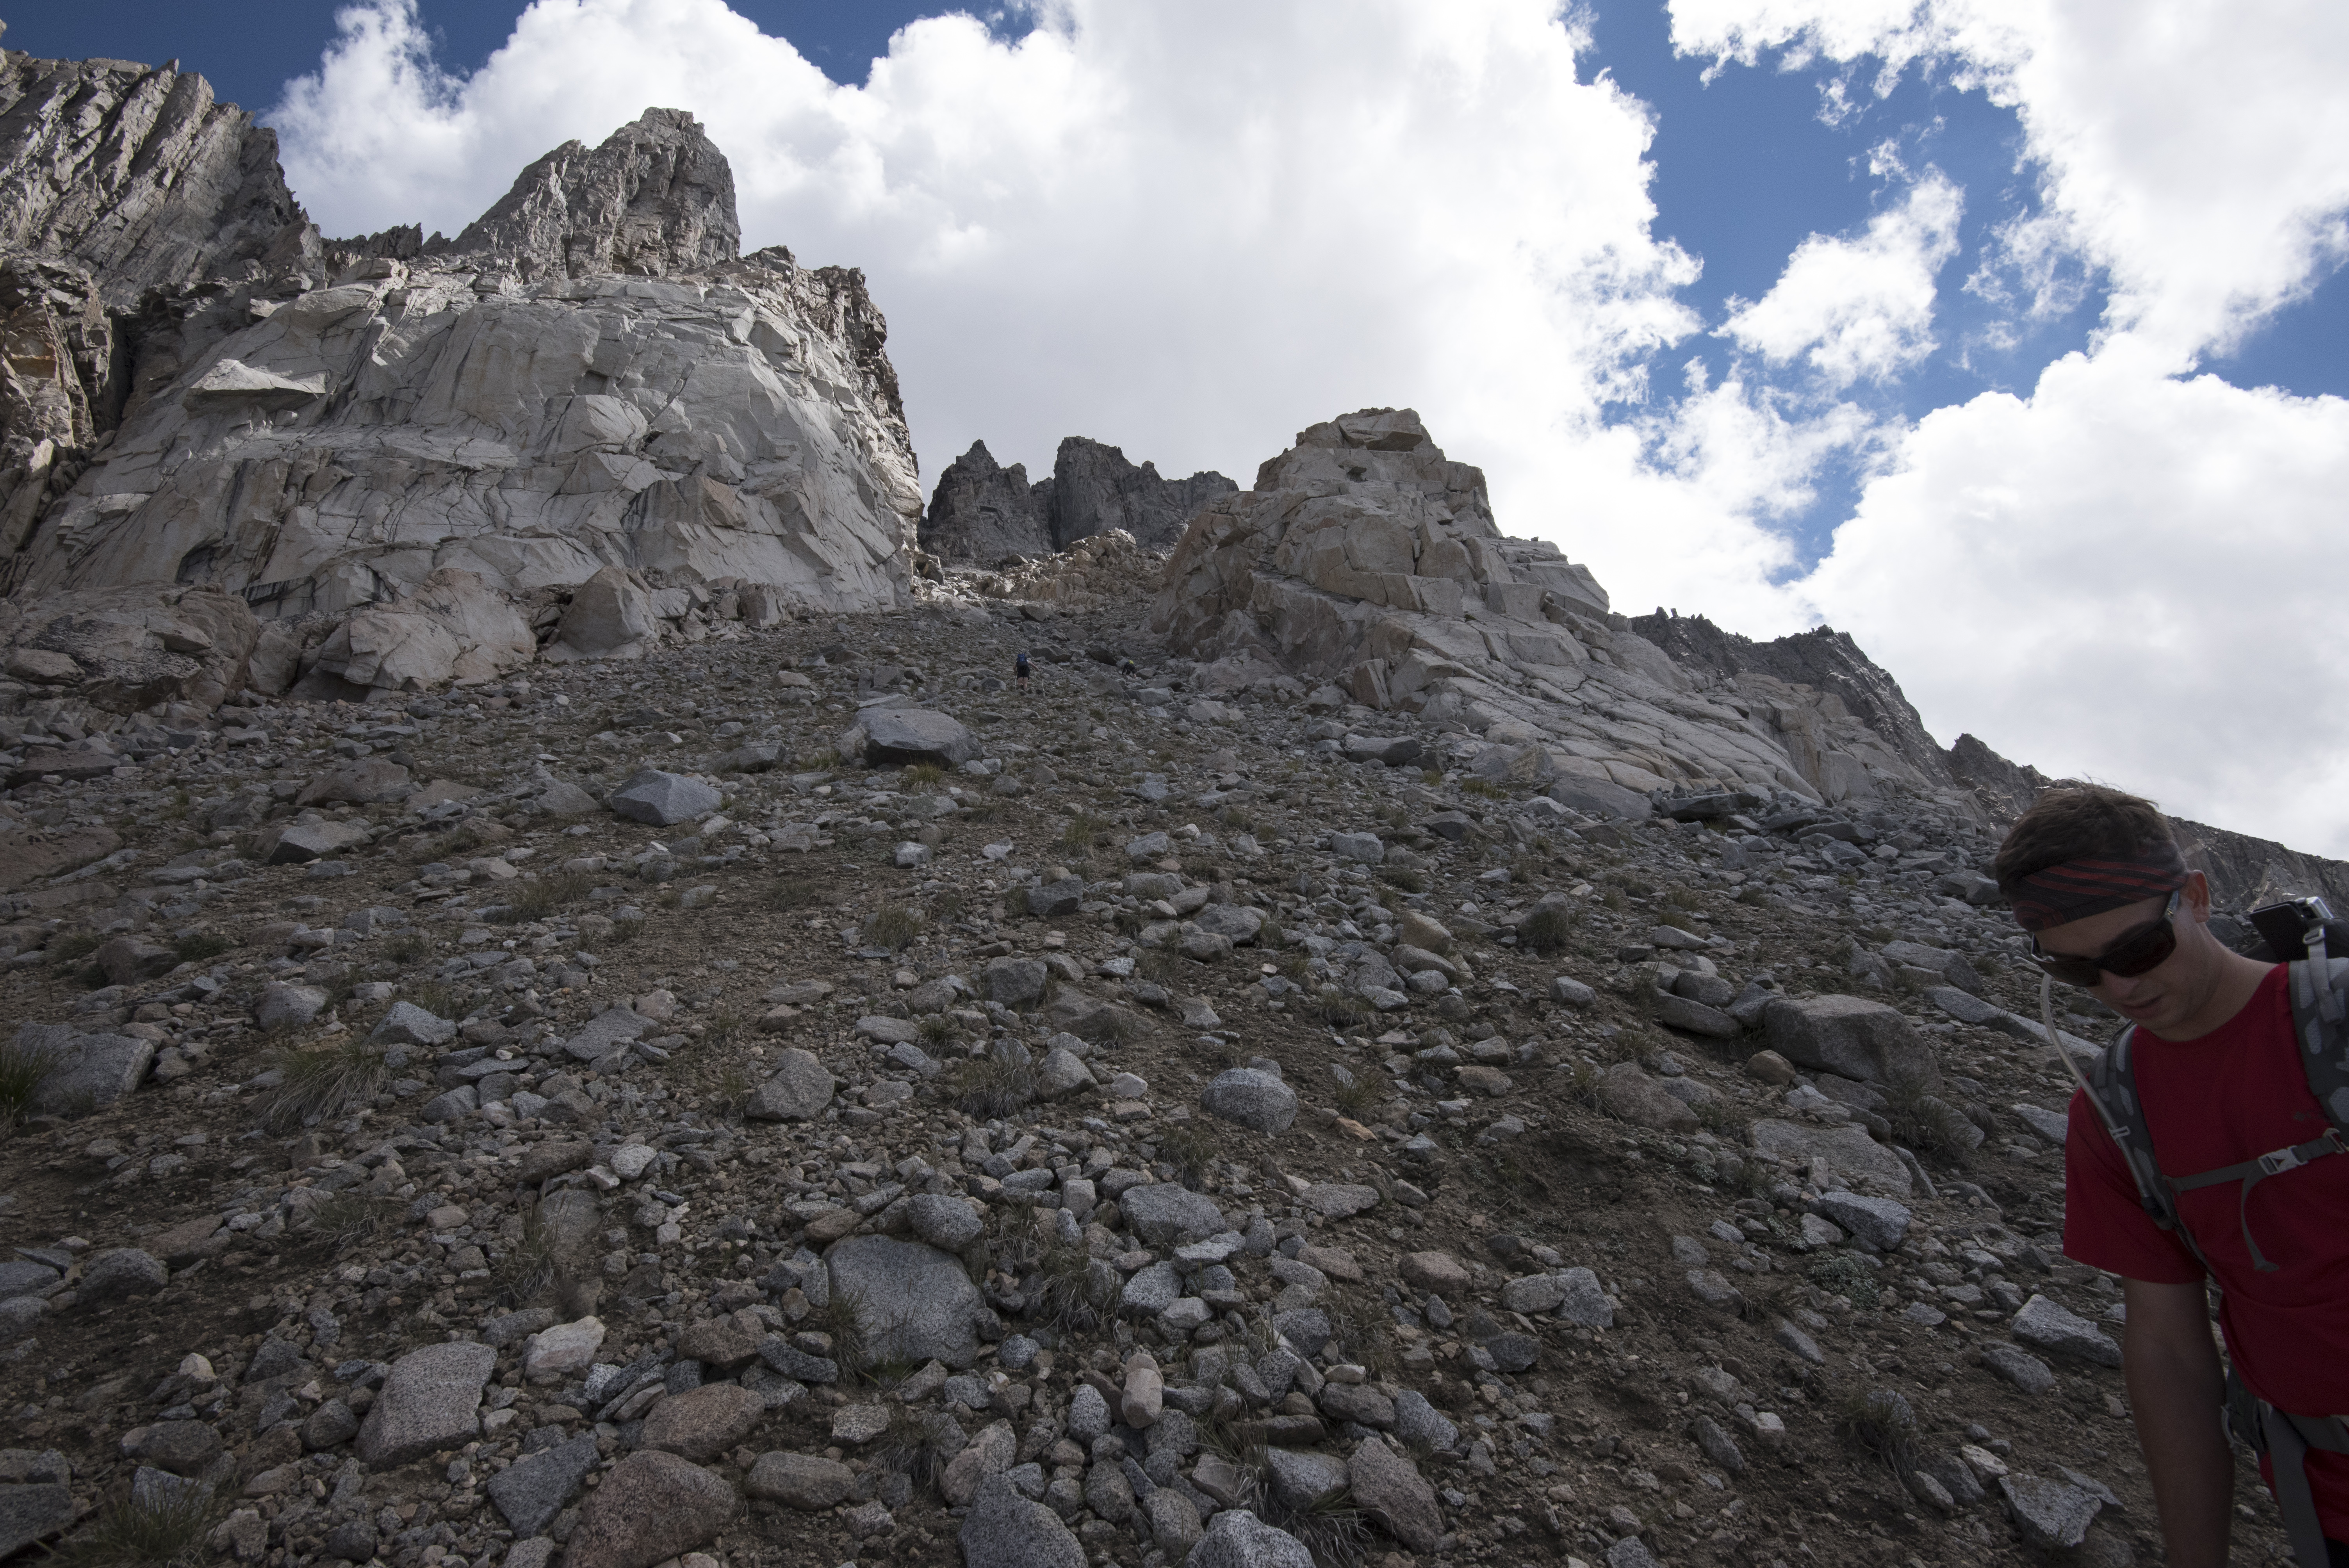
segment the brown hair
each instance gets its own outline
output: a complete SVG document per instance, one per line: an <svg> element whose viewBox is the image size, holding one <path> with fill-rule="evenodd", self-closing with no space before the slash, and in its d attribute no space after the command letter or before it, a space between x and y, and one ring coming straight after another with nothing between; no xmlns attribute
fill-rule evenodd
<svg viewBox="0 0 2349 1568"><path fill-rule="evenodd" d="M2107 787L2068 779L2048 785L2011 827L1996 856L1993 870L2001 890L2011 897L2017 882L2049 867L2082 858L2127 858L2157 844L2175 841L2168 820L2152 801Z"/></svg>

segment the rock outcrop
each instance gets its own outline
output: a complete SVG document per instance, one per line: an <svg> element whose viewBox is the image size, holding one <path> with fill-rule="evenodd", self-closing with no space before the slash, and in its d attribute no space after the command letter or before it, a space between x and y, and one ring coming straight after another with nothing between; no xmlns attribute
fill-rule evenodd
<svg viewBox="0 0 2349 1568"><path fill-rule="evenodd" d="M1033 560L1053 553L1050 522L1050 479L1030 483L1023 465L999 466L981 439L942 471L919 530L920 546L928 553L956 563L996 567L1019 560Z"/></svg>
<svg viewBox="0 0 2349 1568"><path fill-rule="evenodd" d="M1035 561L1104 533L1122 531L1148 552L1171 550L1190 519L1213 499L1237 490L1233 480L1206 469L1180 480L1163 479L1151 462L1131 464L1119 448L1074 435L1060 442L1052 476L1030 483L1023 465L1000 468L981 440L943 472L920 530L923 550L948 562L1000 568L1016 559Z"/></svg>
<svg viewBox="0 0 2349 1568"><path fill-rule="evenodd" d="M1495 526L1480 470L1445 459L1412 410L1371 409L1314 427L1260 469L1253 490L1216 500L1193 522L1169 564L1153 620L1175 646L1224 670L1227 686L1281 671L1335 683L1332 698L1454 721L1502 752L1488 766L1517 782L1578 781L1643 794L1662 789L1785 789L1833 802L1868 795L1886 783L1929 790L1937 785L1830 693L1764 676L1742 686L1712 670L1682 665L1610 611L1605 590L1548 542L1505 538Z"/></svg>
<svg viewBox="0 0 2349 1568"><path fill-rule="evenodd" d="M63 61L0 51L0 252L40 252L98 279L109 307L129 308L150 289L181 289L212 278L242 279L316 260L318 238L286 186L276 158L275 135L235 106L217 103L206 79L170 63L159 68L117 60Z"/></svg>
<svg viewBox="0 0 2349 1568"><path fill-rule="evenodd" d="M688 114L655 108L593 150L570 142L531 166L502 201L452 241L405 228L352 242L321 242L284 189L269 133L212 101L200 77L106 62L42 62L7 56L0 144L17 186L46 197L10 210L0 266L0 588L44 614L108 614L121 591L206 588L239 597L263 623L253 674L260 689L337 696L492 678L536 657L636 656L664 639L694 639L801 613L873 610L906 603L920 491L882 320L855 270L802 268L780 246L740 259L730 167Z"/></svg>

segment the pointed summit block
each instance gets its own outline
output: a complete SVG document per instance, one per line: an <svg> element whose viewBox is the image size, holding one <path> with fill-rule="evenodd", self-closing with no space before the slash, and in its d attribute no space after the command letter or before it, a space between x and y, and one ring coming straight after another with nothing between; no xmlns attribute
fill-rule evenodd
<svg viewBox="0 0 2349 1568"><path fill-rule="evenodd" d="M653 107L591 150L579 141L567 141L524 169L506 195L453 241L427 246L428 253L490 256L510 263L526 278L623 273L659 276L709 269L737 258L740 233L730 163L689 112Z"/></svg>

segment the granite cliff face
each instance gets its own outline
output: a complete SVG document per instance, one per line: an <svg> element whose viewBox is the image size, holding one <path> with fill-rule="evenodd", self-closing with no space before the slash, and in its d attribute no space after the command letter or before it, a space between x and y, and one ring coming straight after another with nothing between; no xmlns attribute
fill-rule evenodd
<svg viewBox="0 0 2349 1568"><path fill-rule="evenodd" d="M729 164L688 113L655 108L593 150L568 143L526 169L507 196L452 241L405 228L345 242L321 240L285 191L269 133L212 100L201 78L106 62L75 65L8 56L0 147L21 200L4 215L0 316L9 352L0 391L0 587L20 601L14 642L30 646L81 592L169 603L188 588L214 588L251 607L256 685L341 696L490 677L539 657L636 656L665 639L724 635L794 613L874 610L905 603L920 491L882 320L855 270L802 268L780 246L741 259Z"/></svg>
<svg viewBox="0 0 2349 1568"><path fill-rule="evenodd" d="M1000 468L981 440L943 472L919 531L923 550L955 564L996 567L1014 559L1037 560L1102 534L1121 530L1146 552L1173 548L1190 519L1215 498L1236 491L1234 480L1204 469L1183 480L1164 480L1148 460L1136 467L1118 448L1073 435L1060 442L1052 476L1030 483L1023 465Z"/></svg>

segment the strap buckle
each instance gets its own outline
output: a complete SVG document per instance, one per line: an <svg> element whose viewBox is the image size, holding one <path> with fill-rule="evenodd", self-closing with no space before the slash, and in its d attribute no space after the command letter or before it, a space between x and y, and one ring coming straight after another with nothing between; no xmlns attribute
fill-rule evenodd
<svg viewBox="0 0 2349 1568"><path fill-rule="evenodd" d="M2260 1156L2254 1161L2265 1175L2271 1176L2297 1168L2307 1162L2296 1148L2287 1147Z"/></svg>

